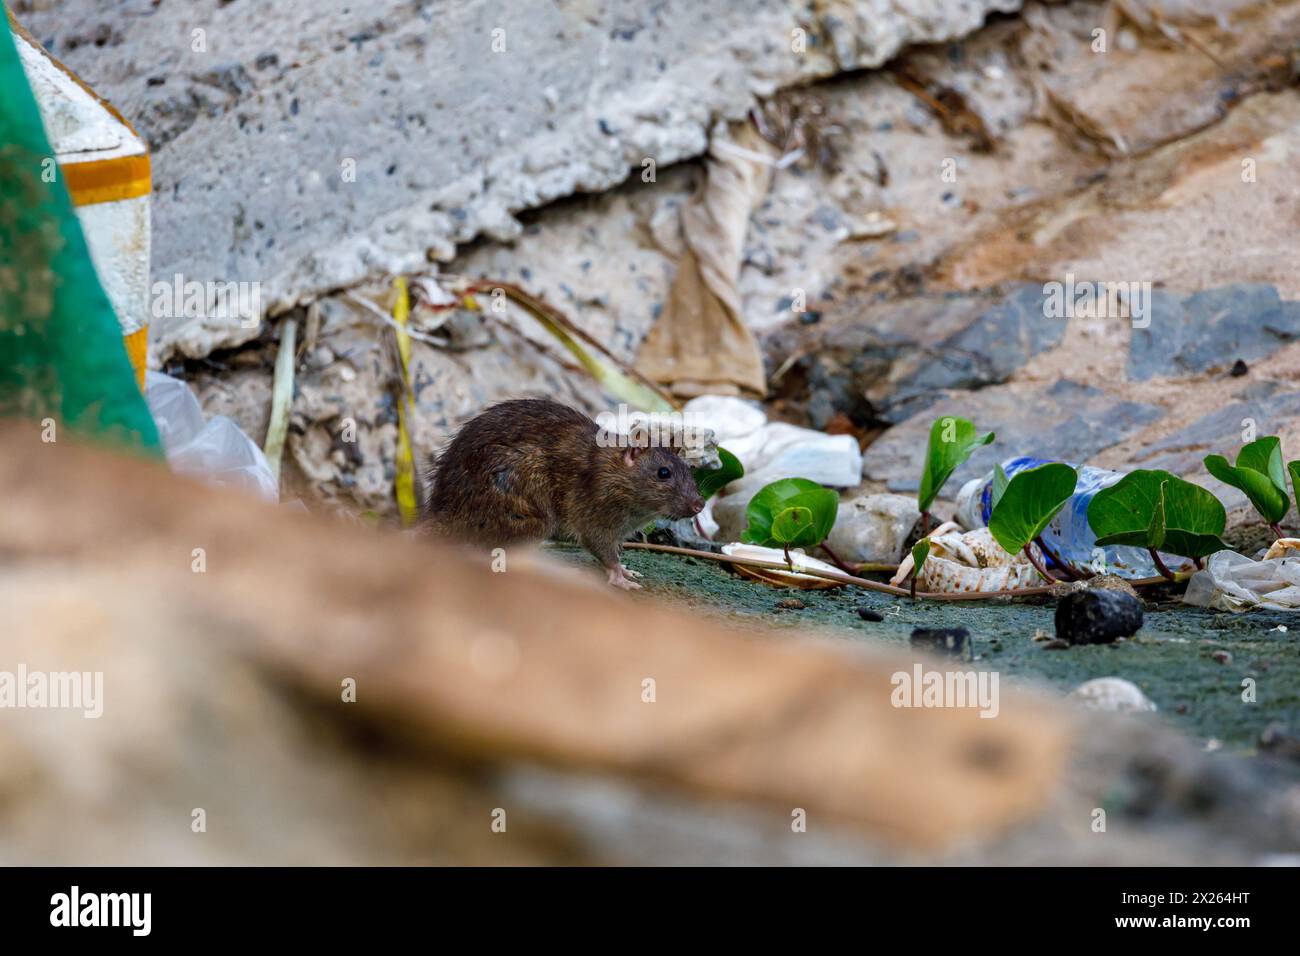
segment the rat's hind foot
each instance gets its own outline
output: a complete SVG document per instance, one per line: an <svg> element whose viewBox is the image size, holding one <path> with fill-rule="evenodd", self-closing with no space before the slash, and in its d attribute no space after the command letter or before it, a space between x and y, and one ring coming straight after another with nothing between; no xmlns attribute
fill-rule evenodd
<svg viewBox="0 0 1300 956"><path fill-rule="evenodd" d="M643 587L626 576L626 569L621 565L615 568L608 569L608 583L612 586L627 590L637 590Z"/></svg>

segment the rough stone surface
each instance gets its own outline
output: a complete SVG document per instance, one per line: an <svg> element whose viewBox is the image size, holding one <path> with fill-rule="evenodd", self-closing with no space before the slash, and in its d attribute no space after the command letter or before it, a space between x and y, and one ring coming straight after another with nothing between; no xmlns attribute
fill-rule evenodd
<svg viewBox="0 0 1300 956"><path fill-rule="evenodd" d="M451 259L457 246L481 235L509 241L521 233L514 214L578 192L603 191L642 171L647 157L660 167L702 154L715 121L742 117L757 99L783 87L884 63L905 45L957 38L976 29L990 12L1018 10L1020 0L934 0L905 4L844 0L811 6L795 0L730 0L702 5L691 0L591 2L434 3L429 0L383 0L349 7L330 0L301 0L263 5L217 1L156 4L146 0L27 2L15 9L36 36L138 124L155 148L154 274L208 281L260 281L272 313L382 272L417 269L427 258ZM155 331L161 351L199 355L252 337L231 322L183 322L171 316ZM803 53L793 50L796 29L807 35Z"/></svg>
<svg viewBox="0 0 1300 956"><path fill-rule="evenodd" d="M1300 337L1300 302L1283 301L1275 287L1264 284L1235 284L1184 296L1153 289L1150 323L1146 328L1133 328L1127 371L1130 378L1137 380L1231 368L1236 360L1249 362L1272 354L1277 348Z"/></svg>
<svg viewBox="0 0 1300 956"><path fill-rule="evenodd" d="M869 403L865 413L878 420L895 424L928 407L948 389L975 389L1005 381L1033 357L1061 343L1068 320L1063 316L1046 314L1042 285L1018 285L1004 292L996 289L975 293L907 299L873 310L869 321L843 323L826 329L792 327L767 338L769 362L778 367L789 354L809 353L796 365L796 373L804 376L809 386L809 415L815 427L824 427L836 412L860 417L863 397Z"/></svg>
<svg viewBox="0 0 1300 956"><path fill-rule="evenodd" d="M963 482L986 473L998 462L1013 456L1029 456L1083 463L1093 455L1161 417L1162 411L1155 405L1116 399L1097 388L1063 379L1055 383L1032 390L1002 386L947 396L926 411L891 429L864 452L863 474L866 479L885 482L892 491L915 491L918 487L929 431L934 418L951 415L972 419L981 430L995 431L997 441L976 451L950 478L947 488L952 494Z"/></svg>

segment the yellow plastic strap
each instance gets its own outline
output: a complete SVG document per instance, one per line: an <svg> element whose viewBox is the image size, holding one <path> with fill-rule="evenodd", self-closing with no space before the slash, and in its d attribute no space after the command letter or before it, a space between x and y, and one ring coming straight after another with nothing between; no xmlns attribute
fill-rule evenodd
<svg viewBox="0 0 1300 956"><path fill-rule="evenodd" d="M416 499L414 463L409 430L410 401L412 390L409 370L411 347L411 340L405 329L409 319L409 296L407 284L403 276L395 277L394 285L397 295L393 310L393 317L399 328L396 332L402 387L401 399L398 404L398 447L396 457L395 492L402 524L407 527L414 523L418 515L418 503Z"/></svg>

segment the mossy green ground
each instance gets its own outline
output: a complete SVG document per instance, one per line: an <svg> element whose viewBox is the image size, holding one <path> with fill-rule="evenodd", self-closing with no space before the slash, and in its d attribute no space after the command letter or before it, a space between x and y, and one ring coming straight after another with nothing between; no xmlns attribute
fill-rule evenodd
<svg viewBox="0 0 1300 956"><path fill-rule="evenodd" d="M1008 679L1045 683L1066 692L1092 677L1119 676L1134 682L1156 703L1165 720L1202 739L1221 741L1226 750L1250 752L1267 724L1279 722L1292 733L1300 733L1300 613L1258 611L1237 614L1208 611L1170 602L1147 605L1144 627L1133 638L1113 644L1050 650L1034 638L1036 631L1053 637L1055 601L1034 605L1023 603L913 601L854 588L813 591L773 588L736 575L721 564L687 557L626 549L623 563L642 574L643 594L769 631L798 628L826 629L846 638L906 646L915 627L966 627L972 635L977 666L995 668ZM596 568L594 560L581 549L559 548L564 558ZM794 596L807 606L802 610L779 610L778 603ZM1244 679L1255 681L1255 703L1242 701ZM884 622L864 621L857 608L871 608L884 616ZM1215 660L1215 651L1228 651L1230 662Z"/></svg>

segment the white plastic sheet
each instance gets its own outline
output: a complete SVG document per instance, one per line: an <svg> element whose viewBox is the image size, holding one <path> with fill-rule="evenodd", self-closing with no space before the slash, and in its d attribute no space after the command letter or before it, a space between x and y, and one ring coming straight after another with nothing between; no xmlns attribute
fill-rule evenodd
<svg viewBox="0 0 1300 956"><path fill-rule="evenodd" d="M230 418L219 415L207 420L197 399L185 382L151 370L146 376L146 400L158 429L168 463L175 473L218 487L240 489L272 503L279 502L278 488L263 452Z"/></svg>
<svg viewBox="0 0 1300 956"><path fill-rule="evenodd" d="M1225 549L1207 558L1205 569L1192 576L1183 597L1185 603L1218 610L1243 611L1256 607L1285 610L1300 610L1300 557L1295 554L1258 561Z"/></svg>

